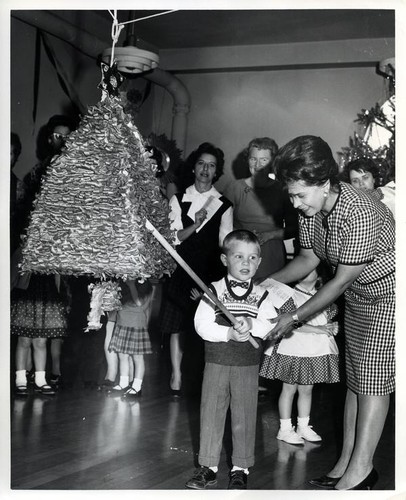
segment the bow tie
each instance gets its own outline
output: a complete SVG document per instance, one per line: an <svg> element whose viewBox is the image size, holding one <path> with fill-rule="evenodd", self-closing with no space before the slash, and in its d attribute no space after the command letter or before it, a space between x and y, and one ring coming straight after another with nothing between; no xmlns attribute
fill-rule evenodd
<svg viewBox="0 0 406 500"><path fill-rule="evenodd" d="M240 287L244 289L248 289L249 287L249 282L242 282L231 280L229 282L230 287Z"/></svg>

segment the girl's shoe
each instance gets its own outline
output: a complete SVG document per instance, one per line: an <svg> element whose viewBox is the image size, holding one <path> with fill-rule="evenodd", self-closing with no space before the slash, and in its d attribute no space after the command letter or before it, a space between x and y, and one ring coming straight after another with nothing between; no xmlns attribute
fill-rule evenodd
<svg viewBox="0 0 406 500"><path fill-rule="evenodd" d="M109 392L108 391L115 386L115 382L107 379L105 379L100 386L101 390Z"/></svg>
<svg viewBox="0 0 406 500"><path fill-rule="evenodd" d="M304 444L304 440L296 433L293 427L290 428L285 430L279 429L279 431L276 438L290 444L298 445L302 445Z"/></svg>
<svg viewBox="0 0 406 500"><path fill-rule="evenodd" d="M318 442L322 441L322 438L317 433L312 430L312 426L307 425L306 427L297 426L296 431L297 435L307 441L312 442Z"/></svg>
<svg viewBox="0 0 406 500"><path fill-rule="evenodd" d="M124 394L127 390L131 388L131 386L128 386L123 388L119 385L116 385L106 390L109 395L118 396L120 396Z"/></svg>
<svg viewBox="0 0 406 500"><path fill-rule="evenodd" d="M133 387L129 387L126 391L122 396L123 398L128 399L134 399L140 397L142 394L142 390L136 391Z"/></svg>
<svg viewBox="0 0 406 500"><path fill-rule="evenodd" d="M49 381L50 381L50 385L56 387L54 388L58 388L61 384L62 380L61 379L61 375L59 375L51 374Z"/></svg>
<svg viewBox="0 0 406 500"><path fill-rule="evenodd" d="M19 385L21 386L16 386L15 391L15 395L18 396L28 396L28 390L26 385Z"/></svg>
<svg viewBox="0 0 406 500"><path fill-rule="evenodd" d="M39 386L36 384L34 384L34 388L35 392L42 393L40 394L47 395L55 395L56 393L56 391L50 385L46 384L42 385L44 386Z"/></svg>

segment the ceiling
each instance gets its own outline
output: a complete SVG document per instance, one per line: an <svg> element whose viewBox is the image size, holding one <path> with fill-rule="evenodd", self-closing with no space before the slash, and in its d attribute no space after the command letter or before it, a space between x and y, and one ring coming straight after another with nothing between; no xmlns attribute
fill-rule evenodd
<svg viewBox="0 0 406 500"><path fill-rule="evenodd" d="M272 10L181 10L127 25L127 29L134 29L136 37L159 49L174 49L198 47L267 44L275 44L369 38L393 38L395 34L395 13L394 9L384 10L371 9L357 10L336 9L314 10ZM164 11L139 11L119 10L117 13L118 21L123 22L159 13ZM107 11L98 10L93 12L105 20L112 21L112 15ZM127 35L119 37L121 45Z"/></svg>

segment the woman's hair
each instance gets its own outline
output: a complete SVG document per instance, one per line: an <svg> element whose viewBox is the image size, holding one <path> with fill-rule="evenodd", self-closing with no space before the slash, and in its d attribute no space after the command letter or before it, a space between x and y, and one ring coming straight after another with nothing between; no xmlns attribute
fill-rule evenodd
<svg viewBox="0 0 406 500"><path fill-rule="evenodd" d="M15 148L14 149L14 151L15 159L17 159L18 158L21 152L22 148L21 142L19 137L17 133L11 132L11 147Z"/></svg>
<svg viewBox="0 0 406 500"><path fill-rule="evenodd" d="M273 159L277 153L278 151L278 147L276 143L272 138L266 137L262 137L258 138L255 138L251 140L246 149L246 153L248 157L251 148L256 147L254 148L269 150L271 154L271 159Z"/></svg>
<svg viewBox="0 0 406 500"><path fill-rule="evenodd" d="M233 242L241 242L252 243L258 246L259 256L261 252L259 241L256 235L252 231L241 229L240 229L229 232L224 239L222 247L222 253L227 254Z"/></svg>
<svg viewBox="0 0 406 500"><path fill-rule="evenodd" d="M147 280L140 282L142 281L136 281L136 286L139 298L143 299L147 297L151 294L153 290L151 282L147 279Z"/></svg>
<svg viewBox="0 0 406 500"><path fill-rule="evenodd" d="M315 136L307 135L295 138L280 148L274 160L273 166L277 179L284 185L296 181L302 181L309 185L321 185L329 180L332 185L338 185L338 167L333 157L332 152L328 144L319 137Z"/></svg>
<svg viewBox="0 0 406 500"><path fill-rule="evenodd" d="M375 187L381 186L381 174L378 166L371 158L363 157L349 162L345 166L343 172L343 181L350 183L350 171L365 172L369 172L373 177L375 181Z"/></svg>
<svg viewBox="0 0 406 500"><path fill-rule="evenodd" d="M316 270L318 277L316 282L315 287L317 290L319 289L333 277L332 272L328 265L324 262L320 262L317 267Z"/></svg>
<svg viewBox="0 0 406 500"><path fill-rule="evenodd" d="M186 160L186 170L192 172L195 166L197 161L202 154L208 154L213 155L216 159L216 172L214 177L213 182L217 181L220 178L224 171L224 152L219 148L208 142L203 142L205 143L200 144L198 148L191 153Z"/></svg>
<svg viewBox="0 0 406 500"><path fill-rule="evenodd" d="M46 159L49 155L53 155L55 153L52 147L49 143L48 140L54 131L56 127L60 126L64 126L69 128L71 132L75 130L77 126L77 122L69 116L65 115L53 115L46 124L41 127L38 133L37 140L37 145L36 154L38 159L42 161Z"/></svg>

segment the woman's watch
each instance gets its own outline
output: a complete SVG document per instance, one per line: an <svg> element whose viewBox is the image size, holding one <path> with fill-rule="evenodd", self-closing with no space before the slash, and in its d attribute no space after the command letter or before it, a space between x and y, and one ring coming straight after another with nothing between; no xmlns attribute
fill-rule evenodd
<svg viewBox="0 0 406 500"><path fill-rule="evenodd" d="M294 319L293 329L297 329L303 326L303 322L300 322L298 317L297 313L293 313L292 316L293 321Z"/></svg>

